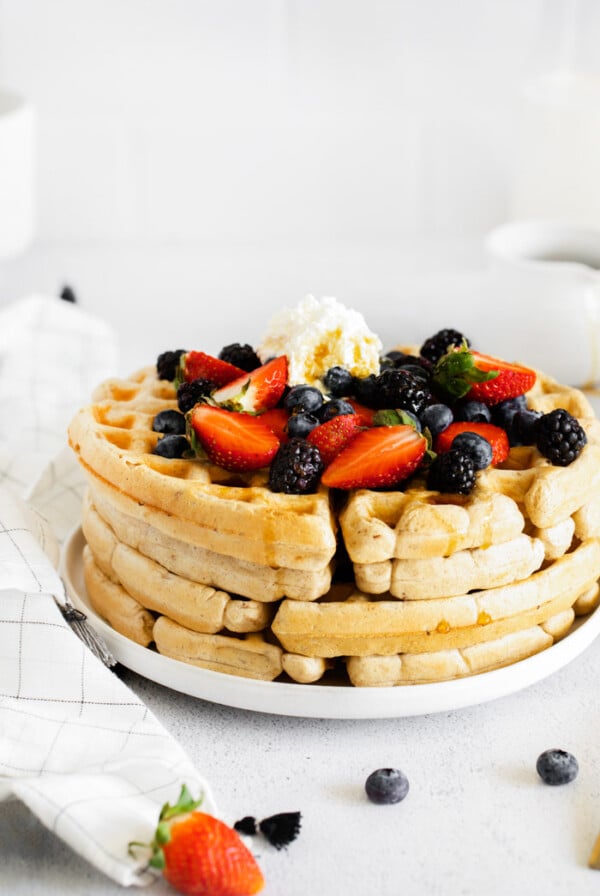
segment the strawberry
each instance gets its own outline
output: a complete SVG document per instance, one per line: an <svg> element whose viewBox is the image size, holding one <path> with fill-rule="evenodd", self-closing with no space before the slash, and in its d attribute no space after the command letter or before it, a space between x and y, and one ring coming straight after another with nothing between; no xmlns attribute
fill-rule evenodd
<svg viewBox="0 0 600 896"><path fill-rule="evenodd" d="M333 460L361 430L360 424L355 414L345 414L336 416L314 428L307 436L307 441L318 448L324 465L328 466Z"/></svg>
<svg viewBox="0 0 600 896"><path fill-rule="evenodd" d="M460 349L452 349L438 361L434 371L433 382L438 388L452 398L461 398L465 396L470 400L478 400L490 405L494 405L527 392L536 382L536 373L529 368L475 352L470 351L464 344Z"/></svg>
<svg viewBox="0 0 600 896"><path fill-rule="evenodd" d="M213 399L218 403L226 406L236 411L243 411L256 413L273 408L277 404L283 393L287 382L287 359L284 355L273 359L250 373L244 373L213 393Z"/></svg>
<svg viewBox="0 0 600 896"><path fill-rule="evenodd" d="M360 431L332 462L322 476L322 483L329 487L349 489L354 488L373 488L391 486L406 478L418 467L427 447L426 439L409 425L396 425L376 427Z"/></svg>
<svg viewBox="0 0 600 896"><path fill-rule="evenodd" d="M279 448L279 440L272 430L257 417L249 414L233 412L207 405L198 404L194 408L188 417L193 433L211 461L229 471L243 471L254 470L269 464Z"/></svg>
<svg viewBox="0 0 600 896"><path fill-rule="evenodd" d="M189 382L198 378L209 380L218 386L222 386L241 376L246 376L243 370L227 362L200 351L190 351L182 355L180 362L182 380Z"/></svg>
<svg viewBox="0 0 600 896"><path fill-rule="evenodd" d="M503 462L509 455L509 439L505 430L492 424L480 422L467 422L461 421L452 423L438 435L435 444L435 453L445 453L450 450L455 437L459 434L465 432L475 433L483 437L491 444L493 453L492 460L492 466Z"/></svg>
<svg viewBox="0 0 600 896"><path fill-rule="evenodd" d="M289 418L289 414L285 408L276 407L265 411L259 415L259 419L274 432L280 442L284 442L288 441L287 424Z"/></svg>
<svg viewBox="0 0 600 896"><path fill-rule="evenodd" d="M178 891L189 896L253 896L264 887L263 875L253 856L242 841L238 833L215 817L196 810L201 801L193 799L184 784L177 803L172 807L168 802L162 808L153 841L149 844L134 842L129 844L129 853L134 855L133 847L145 846L153 850L149 865L160 870L164 877Z"/></svg>
<svg viewBox="0 0 600 896"><path fill-rule="evenodd" d="M359 403L359 402L352 398L347 398L346 401L353 407L358 420L361 426L368 427L373 426L373 419L376 411Z"/></svg>

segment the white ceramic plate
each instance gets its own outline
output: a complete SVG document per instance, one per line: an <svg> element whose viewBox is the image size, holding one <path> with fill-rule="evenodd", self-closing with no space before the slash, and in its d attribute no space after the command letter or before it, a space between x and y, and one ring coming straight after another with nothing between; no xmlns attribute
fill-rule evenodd
<svg viewBox="0 0 600 896"><path fill-rule="evenodd" d="M358 719L407 717L452 710L485 702L516 692L545 678L566 665L586 649L600 633L600 608L574 627L566 638L542 652L504 668L461 679L438 683L376 688L355 688L350 686L318 685L258 681L220 673L179 662L136 644L113 630L91 609L84 585L82 564L83 535L79 526L65 542L61 563L61 574L70 597L76 607L86 613L92 626L103 638L116 659L124 666L150 680L188 695L232 707L280 715L319 718Z"/></svg>

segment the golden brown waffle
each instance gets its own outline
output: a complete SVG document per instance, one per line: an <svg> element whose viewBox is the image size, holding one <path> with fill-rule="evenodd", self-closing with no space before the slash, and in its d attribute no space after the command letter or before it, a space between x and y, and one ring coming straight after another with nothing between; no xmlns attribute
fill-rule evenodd
<svg viewBox="0 0 600 896"><path fill-rule="evenodd" d="M569 467L554 467L532 446L513 448L506 463L478 474L477 488L467 497L429 492L418 477L403 492L359 490L350 494L339 515L341 534L326 488L306 497L274 494L266 486L266 471L235 475L199 459L166 459L151 453L159 436L151 430L157 412L177 406L172 385L159 380L153 367L124 380L110 380L98 389L92 405L77 414L69 429L70 442L87 473L90 488L83 515L86 584L92 605L115 629L131 639L184 662L237 675L272 680L281 676L303 683L319 681L333 665L346 669L349 683L360 686L389 686L454 678L502 666L544 649L568 631L575 615L585 615L598 605L600 566L600 426L583 394L540 375L528 398L529 405L544 412L563 406L582 421L589 443ZM337 537L341 535L354 569L354 582L332 586Z"/></svg>
<svg viewBox="0 0 600 896"><path fill-rule="evenodd" d="M313 495L286 495L273 493L265 485L265 471L252 475L232 474L201 460L167 459L151 453L159 437L152 429L152 420L158 411L177 407L173 386L157 379L155 368L146 368L126 380L110 380L100 387L94 397L95 403L79 412L69 426L69 441L85 469L98 479L102 479L143 507L160 511L169 517L183 536L192 531L194 542L213 552L269 566L321 571L329 565L336 550L336 527L326 488Z"/></svg>

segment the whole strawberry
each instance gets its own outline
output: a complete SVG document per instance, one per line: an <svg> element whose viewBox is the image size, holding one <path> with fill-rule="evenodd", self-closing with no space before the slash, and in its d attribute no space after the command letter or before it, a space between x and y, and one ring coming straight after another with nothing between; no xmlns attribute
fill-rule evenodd
<svg viewBox="0 0 600 896"><path fill-rule="evenodd" d="M215 817L197 810L201 800L194 800L184 784L176 804L172 806L168 803L162 808L153 841L148 846L153 850L149 865L160 870L167 881L180 892L189 896L252 896L260 891L264 885L263 875L253 856L241 840L237 832ZM133 847L146 845L135 842L130 844L130 852Z"/></svg>

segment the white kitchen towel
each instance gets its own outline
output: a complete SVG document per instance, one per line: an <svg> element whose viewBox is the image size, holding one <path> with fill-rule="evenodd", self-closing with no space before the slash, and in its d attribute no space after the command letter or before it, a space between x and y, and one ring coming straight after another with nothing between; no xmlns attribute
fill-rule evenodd
<svg viewBox="0 0 600 896"><path fill-rule="evenodd" d="M66 427L74 411L88 400L93 386L116 370L115 340L106 324L83 313L78 307L50 297L32 296L0 311L0 438L0 799L20 798L44 824L92 864L122 885L144 885L155 878L127 853L128 842L150 840L162 804L175 801L184 781L195 796L202 794L204 811L216 812L210 788L184 752L143 703L80 640L65 621L56 601L65 602L64 588L56 569L61 542L79 520L84 481L66 445Z"/></svg>

